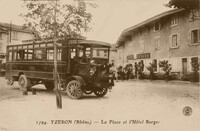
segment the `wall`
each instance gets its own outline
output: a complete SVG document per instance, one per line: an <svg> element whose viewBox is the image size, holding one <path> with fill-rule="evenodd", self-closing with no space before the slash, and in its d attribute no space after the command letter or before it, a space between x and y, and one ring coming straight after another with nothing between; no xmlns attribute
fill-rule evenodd
<svg viewBox="0 0 200 131"><path fill-rule="evenodd" d="M144 25L145 28L142 27L133 31L132 32L131 39L127 38L124 44L119 47L118 48L118 56L120 56L120 51L123 55L123 59L119 59L118 61L119 65L121 65L125 66L125 65L130 63L134 65L135 62L140 62L138 61L143 60L144 62L145 67L146 67L150 65L149 64L153 59L157 59L159 61L164 60L168 60L171 65L172 63L172 72L177 72L181 73L183 69L182 68L182 58L187 58L187 66L188 72L191 72L191 58L196 56L200 58L200 20L197 20L193 22L191 22L189 12L183 12L185 11L181 12L177 13L179 14L175 14L161 18L159 20L161 24L161 29L162 30L154 32L154 22L149 23L146 25ZM192 29L196 29L197 27L199 30L199 42L197 45L191 46L190 41L191 40L190 36L191 36L190 32ZM169 37L173 34L178 34L179 36L178 48L171 48L171 37ZM171 27L171 19L173 15L177 15L179 22L177 26ZM137 60L136 55L143 53L150 53L150 58L142 59L138 59ZM155 38L159 36L160 42L159 41L160 44L159 49L155 49ZM127 55L134 55L134 59L132 60L127 60ZM144 49L142 52L140 49L140 43L144 43ZM158 65L158 72L162 72L161 67L160 69ZM144 71L147 72L149 71L145 68Z"/></svg>

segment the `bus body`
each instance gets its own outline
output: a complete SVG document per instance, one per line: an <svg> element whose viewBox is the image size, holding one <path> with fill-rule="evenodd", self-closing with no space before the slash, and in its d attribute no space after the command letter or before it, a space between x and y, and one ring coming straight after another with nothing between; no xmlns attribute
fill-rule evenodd
<svg viewBox="0 0 200 131"><path fill-rule="evenodd" d="M74 40L70 41L58 41L57 46L57 66L59 82L64 91L67 93L70 98L74 99L78 99L82 97L83 93L88 94L93 93L97 96L100 97L104 96L107 92L108 88L111 88L114 84L112 75L109 70L109 55L110 45L107 43L97 41L85 40ZM54 61L53 63L54 54L53 41L48 41L46 42L37 42L28 44L14 45L7 46L6 65L6 74L5 76L8 80L8 84L12 84L14 81L18 81L20 88L26 91L31 89L31 87L37 84L44 84L47 90L54 90Z"/></svg>

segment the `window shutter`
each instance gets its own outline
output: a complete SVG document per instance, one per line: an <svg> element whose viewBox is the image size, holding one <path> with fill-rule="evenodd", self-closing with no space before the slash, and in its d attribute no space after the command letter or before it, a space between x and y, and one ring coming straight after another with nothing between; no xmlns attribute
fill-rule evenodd
<svg viewBox="0 0 200 131"><path fill-rule="evenodd" d="M172 47L172 35L170 35L169 38L169 46Z"/></svg>
<svg viewBox="0 0 200 131"><path fill-rule="evenodd" d="M191 31L189 31L188 34L188 44L191 44Z"/></svg>
<svg viewBox="0 0 200 131"><path fill-rule="evenodd" d="M181 43L180 42L180 34L177 34L177 44L179 47Z"/></svg>

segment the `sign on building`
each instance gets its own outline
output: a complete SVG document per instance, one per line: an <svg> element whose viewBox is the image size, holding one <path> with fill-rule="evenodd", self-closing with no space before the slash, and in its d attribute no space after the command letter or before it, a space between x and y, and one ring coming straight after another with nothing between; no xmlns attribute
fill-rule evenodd
<svg viewBox="0 0 200 131"><path fill-rule="evenodd" d="M150 58L150 53L145 53L141 54L137 54L137 59L143 59Z"/></svg>
<svg viewBox="0 0 200 131"><path fill-rule="evenodd" d="M134 55L128 55L127 58L127 60L134 60Z"/></svg>

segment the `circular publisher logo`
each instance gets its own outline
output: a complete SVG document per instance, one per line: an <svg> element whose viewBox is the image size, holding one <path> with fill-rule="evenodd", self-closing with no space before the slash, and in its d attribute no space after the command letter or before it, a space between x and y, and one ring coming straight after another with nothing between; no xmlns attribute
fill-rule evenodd
<svg viewBox="0 0 200 131"><path fill-rule="evenodd" d="M183 114L186 116L190 116L192 113L192 108L188 106L187 106L183 108Z"/></svg>

